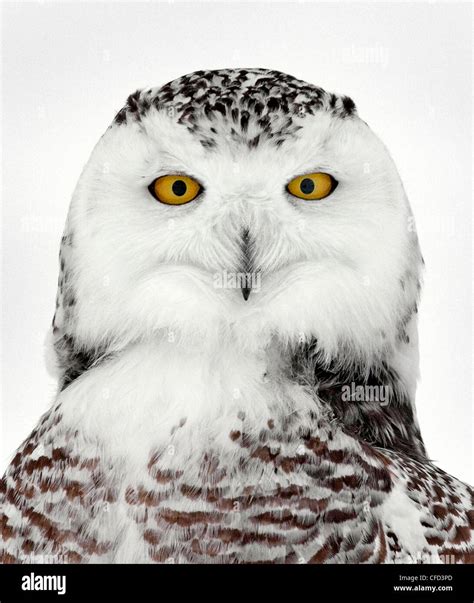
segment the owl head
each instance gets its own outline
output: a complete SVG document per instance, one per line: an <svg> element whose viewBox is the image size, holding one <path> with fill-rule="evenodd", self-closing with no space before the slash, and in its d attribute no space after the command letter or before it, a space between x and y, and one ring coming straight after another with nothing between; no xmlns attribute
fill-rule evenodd
<svg viewBox="0 0 474 603"><path fill-rule="evenodd" d="M419 286L421 259L409 205L395 165L383 144L358 115L353 101L279 72L262 69L233 69L194 72L158 88L145 89L132 93L94 149L74 192L60 251L61 270L53 336L65 385L97 360L136 341L172 337L178 346L215 349L230 339L244 351L277 348L291 352L308 345L324 366L391 367L407 392L413 391L417 365L415 313Z"/></svg>

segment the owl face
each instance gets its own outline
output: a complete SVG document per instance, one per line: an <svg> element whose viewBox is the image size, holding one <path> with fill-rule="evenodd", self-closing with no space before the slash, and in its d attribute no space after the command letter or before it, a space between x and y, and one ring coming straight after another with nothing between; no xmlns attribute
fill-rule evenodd
<svg viewBox="0 0 474 603"><path fill-rule="evenodd" d="M284 74L257 69L197 72L157 89L143 90L132 95L97 145L75 191L67 228L73 239L69 266L75 303L68 316L80 345L116 345L143 338L170 336L188 345L218 345L228 336L244 347L260 348L276 338L284 346L315 338L322 353L329 359L342 350L359 358L380 354L394 344L400 323L413 301L418 280L419 254L415 235L409 227L409 208L397 171L384 146L356 114L351 99L334 95Z"/></svg>

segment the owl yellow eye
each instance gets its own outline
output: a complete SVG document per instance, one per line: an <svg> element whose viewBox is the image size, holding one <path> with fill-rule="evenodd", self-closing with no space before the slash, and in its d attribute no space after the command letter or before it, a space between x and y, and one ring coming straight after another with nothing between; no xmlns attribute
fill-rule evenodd
<svg viewBox="0 0 474 603"><path fill-rule="evenodd" d="M317 200L325 198L333 192L337 186L337 182L330 174L318 172L299 176L290 181L287 186L287 190L294 196L306 200Z"/></svg>
<svg viewBox="0 0 474 603"><path fill-rule="evenodd" d="M193 200L197 197L201 190L200 184L190 177L182 175L166 175L158 178L153 181L148 188L153 197L164 204L175 205L180 205L185 204Z"/></svg>

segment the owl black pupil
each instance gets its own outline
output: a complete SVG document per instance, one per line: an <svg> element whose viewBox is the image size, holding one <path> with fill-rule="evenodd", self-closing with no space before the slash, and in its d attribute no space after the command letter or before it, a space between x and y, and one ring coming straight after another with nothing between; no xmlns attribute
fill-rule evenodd
<svg viewBox="0 0 474 603"><path fill-rule="evenodd" d="M305 178L301 181L300 188L301 192L306 195L311 193L314 191L315 185L313 181L309 178Z"/></svg>
<svg viewBox="0 0 474 603"><path fill-rule="evenodd" d="M176 180L172 185L172 189L173 193L177 196L182 196L186 193L187 187L186 183L184 181L180 180Z"/></svg>

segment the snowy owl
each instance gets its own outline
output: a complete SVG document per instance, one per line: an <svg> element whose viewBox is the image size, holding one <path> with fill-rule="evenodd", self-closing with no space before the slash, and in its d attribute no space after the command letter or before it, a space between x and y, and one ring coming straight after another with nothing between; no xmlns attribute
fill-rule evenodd
<svg viewBox="0 0 474 603"><path fill-rule="evenodd" d="M59 387L54 403L15 455L0 484L1 554L2 562L111 563L312 563L471 562L472 491L430 463L420 434L414 406L418 368L417 317L422 261L409 204L394 164L383 144L358 116L353 101L279 72L262 69L226 69L191 73L160 87L133 92L96 146L74 192L61 245L57 305L50 336Z"/></svg>

